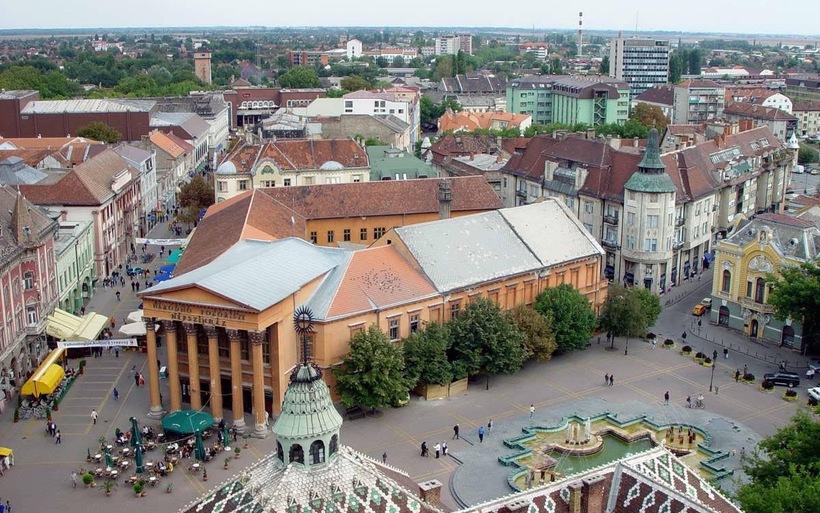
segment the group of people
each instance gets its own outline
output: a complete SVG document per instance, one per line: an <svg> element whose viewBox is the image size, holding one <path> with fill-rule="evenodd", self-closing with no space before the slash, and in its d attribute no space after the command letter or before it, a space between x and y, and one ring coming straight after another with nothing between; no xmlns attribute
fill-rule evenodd
<svg viewBox="0 0 820 513"><path fill-rule="evenodd" d="M55 444L61 444L61 433L59 429L57 429L56 425L52 420L48 420L46 428L47 430L47 434L55 440Z"/></svg>
<svg viewBox="0 0 820 513"><path fill-rule="evenodd" d="M483 425L478 427L477 431L477 435L479 439L479 443L483 443L484 437L490 433L491 433L493 426L493 420L489 419L486 429ZM435 453L435 458L439 458L447 455L448 447L446 441L445 442L437 443L433 446L433 450ZM461 432L459 424L455 424L453 427L453 434L452 439L457 440L461 439ZM426 441L421 442L421 457L429 457L429 449Z"/></svg>
<svg viewBox="0 0 820 513"><path fill-rule="evenodd" d="M605 376L604 382L604 386L614 386L614 374L611 375L607 373Z"/></svg>

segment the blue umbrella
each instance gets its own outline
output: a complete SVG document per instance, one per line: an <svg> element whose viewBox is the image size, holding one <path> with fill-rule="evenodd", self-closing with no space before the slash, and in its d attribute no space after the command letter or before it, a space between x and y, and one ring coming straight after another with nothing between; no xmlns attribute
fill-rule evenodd
<svg viewBox="0 0 820 513"><path fill-rule="evenodd" d="M176 266L176 264L167 264L169 265L164 265L160 267L160 271L169 274L173 272Z"/></svg>
<svg viewBox="0 0 820 513"><path fill-rule="evenodd" d="M153 281L158 282L166 281L172 278L170 275L161 273L154 277Z"/></svg>

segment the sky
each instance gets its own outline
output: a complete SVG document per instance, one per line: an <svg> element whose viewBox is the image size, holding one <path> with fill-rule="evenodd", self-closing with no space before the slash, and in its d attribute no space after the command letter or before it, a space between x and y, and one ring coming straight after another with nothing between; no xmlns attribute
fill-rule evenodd
<svg viewBox="0 0 820 513"><path fill-rule="evenodd" d="M482 0L309 0L300 2L291 0L245 0L237 3L213 0L0 0L0 29L44 28L236 26L362 26L373 27L414 26L507 27L545 29L549 28L577 30L579 11L583 11L584 30L622 30L627 34L635 31L637 19L637 31L664 31L819 35L820 3L815 0L793 0L789 2L766 0L586 0L567 2L552 0L520 0L514 3Z"/></svg>

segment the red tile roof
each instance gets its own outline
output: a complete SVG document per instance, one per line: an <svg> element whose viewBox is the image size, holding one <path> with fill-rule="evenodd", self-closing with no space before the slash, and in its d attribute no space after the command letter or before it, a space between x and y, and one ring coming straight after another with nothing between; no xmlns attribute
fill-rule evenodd
<svg viewBox="0 0 820 513"><path fill-rule="evenodd" d="M774 120L796 120L796 117L779 109L770 107L765 107L756 104L743 102L733 102L726 105L724 112L725 115L735 115L741 117L746 117L755 119Z"/></svg>
<svg viewBox="0 0 820 513"><path fill-rule="evenodd" d="M251 172L259 160L266 159L271 159L280 170L287 171L318 169L324 164L330 161L337 162L346 168L368 167L369 163L365 149L355 141L351 139L332 139L328 140L285 140L270 142L260 146L241 144L222 162L230 161L234 164L238 172Z"/></svg>

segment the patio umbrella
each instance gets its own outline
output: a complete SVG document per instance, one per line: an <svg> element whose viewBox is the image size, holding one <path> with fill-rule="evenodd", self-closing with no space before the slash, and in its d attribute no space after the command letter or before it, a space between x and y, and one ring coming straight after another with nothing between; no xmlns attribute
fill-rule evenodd
<svg viewBox="0 0 820 513"><path fill-rule="evenodd" d="M175 264L167 264L169 265L164 265L160 267L160 272L168 273L169 274L173 272L176 266Z"/></svg>
<svg viewBox="0 0 820 513"><path fill-rule="evenodd" d="M124 335L131 337L136 336L145 336L147 331L146 323L141 321L139 322L135 322L121 326L118 331Z"/></svg>
<svg viewBox="0 0 820 513"><path fill-rule="evenodd" d="M177 264L179 261L182 255L183 251L178 249L171 252L166 260L166 264Z"/></svg>
<svg viewBox="0 0 820 513"><path fill-rule="evenodd" d="M171 431L179 434L186 435L203 431L211 427L214 423L214 418L208 413L196 410L181 410L169 414L164 417L162 421L162 426L165 431Z"/></svg>
<svg viewBox="0 0 820 513"><path fill-rule="evenodd" d="M152 279L156 282L159 282L166 281L172 278L171 277L171 276L166 274L159 274Z"/></svg>
<svg viewBox="0 0 820 513"><path fill-rule="evenodd" d="M143 310L142 311L141 309L130 312L126 318L128 322L141 322L143 319L143 314L144 314Z"/></svg>
<svg viewBox="0 0 820 513"><path fill-rule="evenodd" d="M112 468L114 464L110 453L110 449L106 446L104 452L106 467L108 468Z"/></svg>
<svg viewBox="0 0 820 513"><path fill-rule="evenodd" d="M135 460L136 468L135 470L137 474L141 474L144 472L143 459L142 445L141 443L134 446L135 454Z"/></svg>
<svg viewBox="0 0 820 513"><path fill-rule="evenodd" d="M199 461L205 461L205 455L206 453L201 431L196 431L195 452L195 458Z"/></svg>
<svg viewBox="0 0 820 513"><path fill-rule="evenodd" d="M226 450L230 449L229 445L230 439L229 434L229 430L227 424L228 423L223 422L223 444Z"/></svg>
<svg viewBox="0 0 820 513"><path fill-rule="evenodd" d="M131 417L130 420L132 424L131 430L131 434L130 445L136 449L137 445L142 446L142 436L138 424L136 417Z"/></svg>

